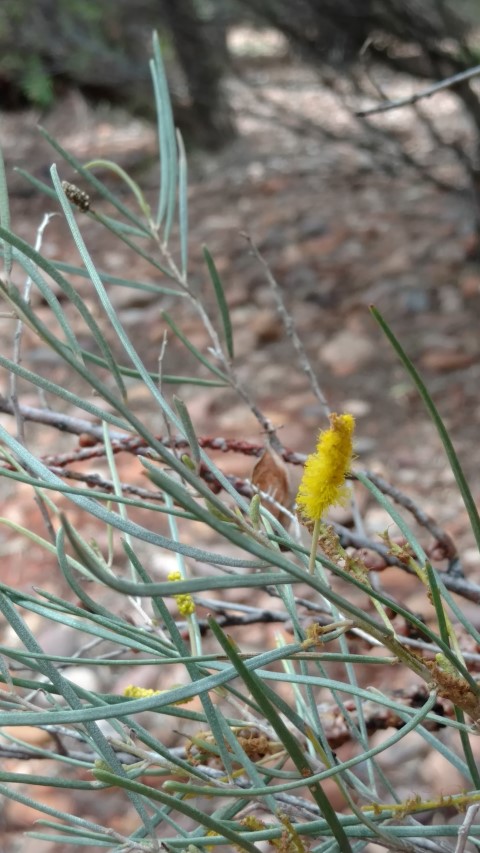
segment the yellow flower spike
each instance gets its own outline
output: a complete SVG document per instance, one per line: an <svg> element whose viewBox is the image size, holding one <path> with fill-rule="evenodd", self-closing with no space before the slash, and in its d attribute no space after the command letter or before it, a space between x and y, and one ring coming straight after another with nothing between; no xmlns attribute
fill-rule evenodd
<svg viewBox="0 0 480 853"><path fill-rule="evenodd" d="M354 416L348 414L331 414L330 419L330 429L320 432L315 452L307 457L297 496L298 513L304 522L314 522L314 526L310 572L314 570L316 547L321 519L330 507L345 503L349 495L345 482L346 475L351 465L353 452L353 435L355 424Z"/></svg>
<svg viewBox="0 0 480 853"><path fill-rule="evenodd" d="M353 449L352 441L355 422L353 416L349 414L338 415L333 413L330 417L331 425L329 430L320 432L316 451L307 458L297 497L297 503L300 514L306 521L314 522L321 519L329 507L343 503L348 497L348 491L345 485L345 478L351 464Z"/></svg>
<svg viewBox="0 0 480 853"><path fill-rule="evenodd" d="M196 608L192 596L187 593L179 594L174 596L179 612L183 616L189 616L193 614ZM182 579L181 574L177 569L169 573L167 577L168 581L177 581Z"/></svg>

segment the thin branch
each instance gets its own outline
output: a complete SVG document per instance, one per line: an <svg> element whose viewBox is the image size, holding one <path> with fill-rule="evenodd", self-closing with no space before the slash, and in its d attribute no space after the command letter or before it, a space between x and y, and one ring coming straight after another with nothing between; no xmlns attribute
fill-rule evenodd
<svg viewBox="0 0 480 853"><path fill-rule="evenodd" d="M391 728L402 728L406 721L392 709L365 699L363 703L368 735ZM336 749L352 739L352 732L339 712L337 705L322 705L322 719L324 723L325 735L332 749ZM428 691L424 685L416 685L410 688L396 690L390 694L398 703L403 702L406 708L417 708L427 699ZM28 745L1 744L0 749L0 757L14 757L25 760L34 759L52 759L52 754L46 750L42 752L36 749L29 749ZM431 712L447 720L454 719L454 706L449 700L439 697ZM96 755L87 750L83 752L66 750L63 754L65 757L88 762L95 761ZM427 719L422 724L429 731L438 731L444 727L441 722ZM171 751L178 757L185 758L187 754L184 747L174 747ZM346 705L354 716L356 711L353 701L347 700ZM127 749L127 745L123 744L115 750L121 754L122 749ZM152 753L148 756L157 761L159 756Z"/></svg>
<svg viewBox="0 0 480 853"><path fill-rule="evenodd" d="M59 467L49 466L50 470L54 473L66 479L84 483L89 487L99 489L105 492L114 492L114 483L110 480L102 477L96 473L83 473ZM164 494L160 491L153 491L133 484L121 482L122 494L136 496L148 501L165 503Z"/></svg>
<svg viewBox="0 0 480 853"><path fill-rule="evenodd" d="M212 343L211 351L226 375L231 386L248 407L268 437L273 448L280 453L282 449L282 445L278 437L276 429L272 422L261 410L239 377L232 361L225 353L219 337L201 300L190 286L186 274L182 274L178 268L168 248L160 239L156 231L152 229L152 236L169 268L172 277L182 289L197 312Z"/></svg>
<svg viewBox="0 0 480 853"><path fill-rule="evenodd" d="M369 471L365 472L368 477L382 492L390 497L397 503L411 513L419 524L431 533L435 540L443 549L445 558L449 561L450 564L458 565L458 554L454 544L450 536L437 525L435 521L422 510L411 498L407 496L398 489L379 476Z"/></svg>
<svg viewBox="0 0 480 853"><path fill-rule="evenodd" d="M297 356L300 368L307 375L313 394L317 399L324 415L328 419L331 411L326 399L319 385L303 344L295 328L292 316L286 308L280 288L267 262L248 233L244 232L242 234L247 241L253 254L262 267L266 279L269 285L276 304L277 309L285 329L287 336L291 341Z"/></svg>
<svg viewBox="0 0 480 853"><path fill-rule="evenodd" d="M66 465L105 456L105 448L102 441L103 433L102 427L89 421L44 409L21 405L21 414L24 419L46 424L62 431L93 438L98 442L91 446L81 446L68 453L42 457L42 461L56 473L65 478L75 480L108 492L113 490L112 482L94 473L85 473L69 470ZM367 475L380 489L412 514L419 524L430 533L441 548L449 564L447 572L441 572L441 577L448 590L476 603L480 603L480 585L464 579L459 564L457 552L451 538L409 497L380 477L367 471ZM405 563L390 553L388 547L381 543L335 523L334 528L339 535L342 546L370 550L380 555L387 566L396 566L407 572L411 570ZM227 453L239 453L256 458L261 456L265 446L239 440L208 436L198 436L198 443L202 448ZM148 449L145 440L136 435L126 434L111 430L112 453L126 452L144 456ZM162 494L128 483L122 483L122 490L127 494L135 495L146 500L163 501ZM250 499L255 492L248 480L229 476L230 482L239 493ZM288 449L282 449L281 455L285 462L295 465L303 465L307 456ZM156 436L166 446L173 446L177 449L188 448L188 441L174 436L171 440ZM206 466L201 466L199 473L212 488L219 490L220 486ZM0 411L15 414L11 401L0 395Z"/></svg>
<svg viewBox="0 0 480 853"><path fill-rule="evenodd" d="M388 101L373 107L355 112L356 117L365 117L374 114L381 113L406 106L410 106L422 99L430 97L440 91L445 90L474 77L480 75L480 64L470 69L460 72L430 86L410 96Z"/></svg>
<svg viewBox="0 0 480 853"><path fill-rule="evenodd" d="M468 836L472 825L480 808L480 803L476 803L469 806L466 812L465 818L459 829L457 843L454 853L464 853L466 845L468 841Z"/></svg>
<svg viewBox="0 0 480 853"><path fill-rule="evenodd" d="M85 434L90 435L99 441L103 441L103 430L101 425L95 424L88 420L70 416L66 414L53 411L47 408L41 408L23 405L20 408L23 419L29 421L51 426L63 432L79 435ZM14 414L14 409L10 400L0 394L0 412ZM112 430L110 434L112 439L124 439L126 434Z"/></svg>
<svg viewBox="0 0 480 853"><path fill-rule="evenodd" d="M21 444L26 445L26 441L22 409L18 397L18 377L13 371L10 375L10 398L17 425L17 439ZM35 499L51 540L55 542L55 532L49 512L47 504L40 491L35 490ZM13 363L19 365L22 360L22 344L24 328L24 323L20 318L16 325L13 344ZM45 214L37 231L35 250L40 253L43 240L44 232L50 220L55 214ZM30 295L33 281L28 275L24 285L23 300L28 304L30 300Z"/></svg>
<svg viewBox="0 0 480 853"><path fill-rule="evenodd" d="M13 371L10 375L10 397L16 421L17 429L17 439L25 445L24 423L21 412L21 408L18 399L18 377ZM16 325L13 344L13 362L17 365L21 363L21 349L24 327L23 321L19 319ZM54 214L45 214L37 231L35 246L35 251L40 252L43 240L43 235L46 227ZM23 293L23 300L28 304L30 299L30 295L32 284L32 280L29 275L25 282Z"/></svg>

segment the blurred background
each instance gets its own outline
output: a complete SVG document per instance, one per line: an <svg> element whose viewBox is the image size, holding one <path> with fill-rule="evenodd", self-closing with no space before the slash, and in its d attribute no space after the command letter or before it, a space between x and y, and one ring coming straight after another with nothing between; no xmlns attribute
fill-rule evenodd
<svg viewBox="0 0 480 853"><path fill-rule="evenodd" d="M279 62L284 65L299 60L313 68L323 86L347 95L381 98L382 69L421 80L444 78L477 64L479 53L476 29L480 21L480 10L475 0L365 0L360 5L353 0L140 0L134 4L126 0L41 0L33 5L26 0L3 0L0 11L0 76L2 109L15 110L30 105L46 111L70 90L81 92L90 103L119 104L133 114L153 117L147 61L152 29L159 31L169 72L178 122L195 143L219 148L236 133L228 84L253 64L264 68ZM480 125L480 108L468 82L455 88L477 129Z"/></svg>

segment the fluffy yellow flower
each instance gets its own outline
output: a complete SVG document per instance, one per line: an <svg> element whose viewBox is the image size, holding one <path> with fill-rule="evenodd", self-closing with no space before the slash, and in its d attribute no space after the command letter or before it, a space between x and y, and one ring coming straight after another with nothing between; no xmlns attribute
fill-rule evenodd
<svg viewBox="0 0 480 853"><path fill-rule="evenodd" d="M137 699L146 698L155 695L160 695L169 691L165 690L158 690L143 688L133 685L129 685L123 690L123 695L128 698ZM190 697L183 700L180 700L172 704L177 705L188 704L195 697ZM171 689L174 689L175 686L181 686L179 685L173 685Z"/></svg>
<svg viewBox="0 0 480 853"><path fill-rule="evenodd" d="M149 697L155 695L160 694L160 691L151 689L143 688L133 685L128 685L124 690L122 694L128 698L139 699Z"/></svg>
<svg viewBox="0 0 480 853"><path fill-rule="evenodd" d="M196 608L192 596L187 593L183 594L179 594L174 596L179 612L183 616L188 616L194 613ZM176 570L170 572L166 578L170 581L176 581L182 579L181 573Z"/></svg>
<svg viewBox="0 0 480 853"><path fill-rule="evenodd" d="M331 425L330 429L320 432L316 451L307 458L297 496L297 504L299 513L306 522L318 522L329 507L344 503L348 498L349 493L345 483L345 478L351 464L353 448L352 443L355 424L353 416L349 414L331 414L330 419Z"/></svg>

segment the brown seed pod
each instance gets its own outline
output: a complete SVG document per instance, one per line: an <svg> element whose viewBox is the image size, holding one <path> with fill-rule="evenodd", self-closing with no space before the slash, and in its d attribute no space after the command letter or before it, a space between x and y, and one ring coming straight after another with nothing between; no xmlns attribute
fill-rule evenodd
<svg viewBox="0 0 480 853"><path fill-rule="evenodd" d="M66 181L62 181L62 187L68 200L82 211L87 212L90 208L90 197L87 193L76 186L76 185Z"/></svg>

